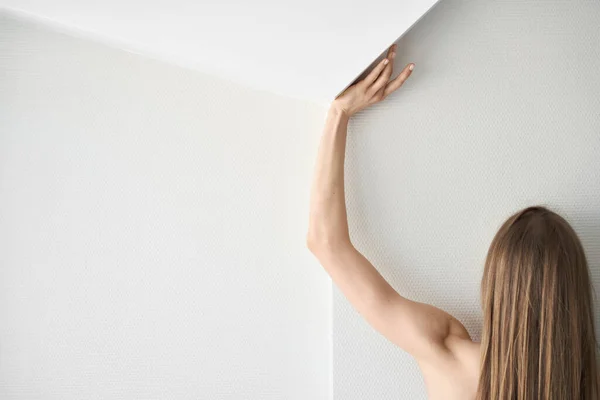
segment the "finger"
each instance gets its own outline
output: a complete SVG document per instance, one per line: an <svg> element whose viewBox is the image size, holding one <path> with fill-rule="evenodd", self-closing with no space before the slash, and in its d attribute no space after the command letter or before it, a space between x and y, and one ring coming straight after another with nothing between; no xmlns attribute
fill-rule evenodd
<svg viewBox="0 0 600 400"><path fill-rule="evenodd" d="M383 93L386 85L393 72L393 61L396 56L397 45L395 43L388 48L387 57L390 61L387 69L383 73L385 75L389 68L389 74L383 79L383 75L379 75L381 76L377 79L381 79L380 83L383 82L383 87L377 82L373 88L374 89L379 88L374 93L373 97L379 99L378 101L383 98L384 93Z"/></svg>
<svg viewBox="0 0 600 400"><path fill-rule="evenodd" d="M369 105L371 105L379 102L383 100L384 98L384 93L385 87L378 91L371 97L369 101Z"/></svg>
<svg viewBox="0 0 600 400"><path fill-rule="evenodd" d="M381 89L385 88L392 74L393 70L393 63L390 62L385 68L384 70L373 84L368 88L368 94L373 95Z"/></svg>
<svg viewBox="0 0 600 400"><path fill-rule="evenodd" d="M368 87L369 86L378 78L381 73L385 68L389 62L389 59L385 58L368 74L368 76L363 80L364 84Z"/></svg>
<svg viewBox="0 0 600 400"><path fill-rule="evenodd" d="M397 46L398 45L394 44L393 45L389 47L387 54L387 56L386 56L388 59L393 61L394 57L395 59Z"/></svg>
<svg viewBox="0 0 600 400"><path fill-rule="evenodd" d="M414 64L410 63L412 64L407 65L403 70L395 79L388 83L385 89L384 93L384 97L386 97L390 94L396 90L401 87L411 74L414 68Z"/></svg>

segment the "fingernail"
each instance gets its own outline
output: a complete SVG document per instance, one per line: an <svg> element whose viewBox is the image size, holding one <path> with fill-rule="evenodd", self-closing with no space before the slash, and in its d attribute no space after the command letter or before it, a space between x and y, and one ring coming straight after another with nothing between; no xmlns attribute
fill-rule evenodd
<svg viewBox="0 0 600 400"><path fill-rule="evenodd" d="M383 64L386 65L390 62L389 61L386 57L386 59L384 59Z"/></svg>
<svg viewBox="0 0 600 400"><path fill-rule="evenodd" d="M391 53L391 58L394 59L396 55L396 53L394 52Z"/></svg>
<svg viewBox="0 0 600 400"><path fill-rule="evenodd" d="M409 70L412 71L414 68L414 64L412 64L409 66Z"/></svg>

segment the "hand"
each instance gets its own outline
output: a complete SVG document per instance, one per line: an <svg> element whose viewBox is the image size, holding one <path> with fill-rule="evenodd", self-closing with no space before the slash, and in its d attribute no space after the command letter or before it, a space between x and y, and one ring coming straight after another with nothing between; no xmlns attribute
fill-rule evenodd
<svg viewBox="0 0 600 400"><path fill-rule="evenodd" d="M396 55L396 50L397 46L394 44L388 50L387 56L373 69L365 79L349 87L339 96L334 101L331 106L350 116L371 105L381 101L401 86L411 74L414 67L413 63L407 65L399 75L392 81L389 80L393 71L393 60Z"/></svg>

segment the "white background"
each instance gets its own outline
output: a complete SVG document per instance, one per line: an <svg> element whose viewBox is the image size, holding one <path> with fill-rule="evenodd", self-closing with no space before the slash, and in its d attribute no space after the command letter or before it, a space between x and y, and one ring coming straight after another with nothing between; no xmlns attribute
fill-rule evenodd
<svg viewBox="0 0 600 400"><path fill-rule="evenodd" d="M0 398L4 400L159 399L320 399L330 399L330 287L325 275L305 246L310 178L324 110L312 105L242 88L210 77L157 62L0 16Z"/></svg>
<svg viewBox="0 0 600 400"><path fill-rule="evenodd" d="M324 109L243 88L209 77L4 19L0 23L0 388L1 398L94 398L329 399L329 376L332 366L334 399L423 399L423 382L412 360L368 327L335 290L333 320L333 367L330 362L329 292L325 276L304 247L310 177ZM600 55L600 4L590 1L533 1L483 2L447 0L439 4L400 43L398 63L416 62L415 72L404 88L381 104L357 116L351 123L347 165L347 194L351 232L355 243L403 295L442 307L456 315L477 338L480 324L478 284L488 244L502 221L518 208L543 203L565 215L582 237L597 288L600 283ZM283 88L284 80L257 75L256 83L274 91ZM305 73L283 69L310 90ZM244 52L248 65L263 65ZM234 74L233 62L219 72ZM137 14L123 6L127 18Z"/></svg>

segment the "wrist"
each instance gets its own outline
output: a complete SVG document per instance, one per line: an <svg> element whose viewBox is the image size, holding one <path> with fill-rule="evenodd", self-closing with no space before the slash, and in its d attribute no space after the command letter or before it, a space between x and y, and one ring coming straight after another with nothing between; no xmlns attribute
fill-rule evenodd
<svg viewBox="0 0 600 400"><path fill-rule="evenodd" d="M334 100L331 104L329 110L329 114L332 116L339 118L345 119L349 119L351 115L350 114L346 108L338 101L340 100Z"/></svg>

